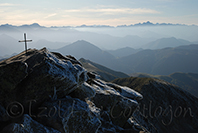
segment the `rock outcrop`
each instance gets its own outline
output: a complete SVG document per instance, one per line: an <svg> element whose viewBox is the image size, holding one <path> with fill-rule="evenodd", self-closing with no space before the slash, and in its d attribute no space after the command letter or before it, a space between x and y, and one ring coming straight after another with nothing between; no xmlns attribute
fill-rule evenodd
<svg viewBox="0 0 198 133"><path fill-rule="evenodd" d="M142 95L132 89L103 81L98 79L96 75L87 73L86 69L82 67L81 63L71 56L64 56L58 53L50 52L45 48L41 49L42 50L29 49L26 56L25 51L19 54L10 58L0 62L0 91L1 95L0 100L0 131L13 133L24 132L32 133L47 132L51 133L68 132L134 132L145 131L143 127L133 120L132 116L138 106L138 100L143 99Z"/></svg>

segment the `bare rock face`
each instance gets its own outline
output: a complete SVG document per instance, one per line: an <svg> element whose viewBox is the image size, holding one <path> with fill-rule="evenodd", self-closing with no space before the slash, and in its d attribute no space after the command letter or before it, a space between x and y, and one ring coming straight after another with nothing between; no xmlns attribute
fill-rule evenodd
<svg viewBox="0 0 198 133"><path fill-rule="evenodd" d="M25 114L22 119L22 120L20 124L18 123L13 123L4 128L3 132L10 133L60 133L59 131L55 130L52 128L46 127L36 121L33 120L29 115Z"/></svg>
<svg viewBox="0 0 198 133"><path fill-rule="evenodd" d="M58 130L62 132L96 132L100 126L101 124L99 117L98 119L99 114L99 110L96 109L98 108L91 107L84 101L80 100L76 98L72 98L69 96L64 97L66 98L56 100L54 101L46 102L41 106L43 107L47 108L46 109L40 117L39 115L38 121L40 121L48 126Z"/></svg>
<svg viewBox="0 0 198 133"><path fill-rule="evenodd" d="M131 119L138 106L138 100L143 99L142 95L127 87L120 86L112 83L105 82L99 79L97 75L91 74L87 74L87 70L82 67L81 63L71 56L64 56L58 53L50 52L45 48L41 49L42 50L29 49L26 57L25 52L0 62L0 92L2 97L0 97L0 131L15 133L18 132L29 132L33 133L42 132L63 132L61 133L73 132L137 132L145 130L137 127Z"/></svg>
<svg viewBox="0 0 198 133"><path fill-rule="evenodd" d="M93 83L93 85L97 92L95 98L94 96L93 100L97 107L99 107L103 108L103 110L107 112L110 117L110 118L113 123L114 124L119 126L122 127L127 123L127 121L132 115L136 108L137 108L138 104L135 100L129 99L123 96L117 91L113 88L107 85L107 83L101 80L94 80Z"/></svg>
<svg viewBox="0 0 198 133"><path fill-rule="evenodd" d="M7 98L11 97L7 94L15 93L16 91L15 89L18 84L27 76L27 63L19 61L15 61L11 62L2 62L0 65L0 88L2 88L4 89L1 89L1 93L4 97L1 97L0 100L6 99L5 98L5 97Z"/></svg>
<svg viewBox="0 0 198 133"><path fill-rule="evenodd" d="M7 97L6 102L9 102L13 100L18 100L22 102L34 99L35 100L40 102L45 100L49 98L49 96L53 97L55 95L61 98L75 90L79 86L86 81L86 71L82 67L78 61L74 59L69 57L61 56L60 54L54 53L49 52L46 48L39 50L33 49L28 51L27 56L25 56L25 53L22 53L6 60L0 63L0 74L1 88L4 88L2 93ZM56 92L56 94L53 93ZM22 103L25 104L27 103Z"/></svg>

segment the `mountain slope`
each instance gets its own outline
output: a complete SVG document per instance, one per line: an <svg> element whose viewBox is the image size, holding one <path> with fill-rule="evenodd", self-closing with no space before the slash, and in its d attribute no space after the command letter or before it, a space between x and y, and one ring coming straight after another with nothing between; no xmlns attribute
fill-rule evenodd
<svg viewBox="0 0 198 133"><path fill-rule="evenodd" d="M120 71L130 74L131 73L139 72L141 73L145 73L157 75L168 75L175 72L194 73L198 73L198 62L195 60L198 60L198 50L193 50L174 48L163 48L165 49L153 50L144 50L132 55L118 59L121 63L121 64L125 64L125 69L122 68L122 71L120 68Z"/></svg>
<svg viewBox="0 0 198 133"><path fill-rule="evenodd" d="M122 78L129 77L129 76L121 72L118 72L110 69L106 67L96 63L92 62L88 60L86 60L82 58L79 61L82 63L83 67L87 69L89 72L93 72L99 74L102 80L109 81L111 81L117 78Z"/></svg>
<svg viewBox="0 0 198 133"><path fill-rule="evenodd" d="M8 55L11 54L20 52L24 50L24 43L19 43L18 40L15 39L10 36L6 35L8 34L3 34L1 35L0 36L0 41L1 39L0 46L0 56Z"/></svg>
<svg viewBox="0 0 198 133"><path fill-rule="evenodd" d="M141 73L137 74L139 73L133 75L136 77L146 77L157 78L168 82L176 85L180 87L186 91L190 93L198 98L198 74L192 73L174 73L167 76L157 75L145 74Z"/></svg>
<svg viewBox="0 0 198 133"><path fill-rule="evenodd" d="M168 75L176 72L193 73L198 73L198 62L195 61L198 60L198 50L196 49L195 49L198 45L192 45L182 46L174 48L167 48L155 50L143 50L131 55L123 57L116 59L114 56L107 52L105 52L100 49L92 44L85 41L78 41L74 43L66 46L57 50L58 51L64 54L69 54L73 55L79 59L81 57L97 63L109 68L113 70L120 71L125 73L128 74L140 72L141 73L145 73L157 75Z"/></svg>
<svg viewBox="0 0 198 133"><path fill-rule="evenodd" d="M198 43L196 44L185 45L177 47L177 49L181 49L190 50L198 50Z"/></svg>
<svg viewBox="0 0 198 133"><path fill-rule="evenodd" d="M114 58L115 60L115 57L107 52L103 51L99 48L92 44L86 41L82 40L80 41L78 41L73 43L69 45L67 45L61 48L56 50L56 51L60 52L64 55L69 54L74 56L78 59L83 58L90 60L94 62L96 62L102 65L104 65L104 64L108 66L107 64L112 64L110 63Z"/></svg>
<svg viewBox="0 0 198 133"><path fill-rule="evenodd" d="M141 47L148 43L155 40L156 39L148 38L150 37L145 37L143 38L136 35L126 35L128 36L121 37L116 39L114 44L115 46L119 46L119 48L126 47L130 47L138 49L139 48L143 48Z"/></svg>
<svg viewBox="0 0 198 133"><path fill-rule="evenodd" d="M130 47L123 47L125 48L121 48L116 50L110 50L106 51L118 58L131 55L132 54L134 54L144 49L134 49Z"/></svg>
<svg viewBox="0 0 198 133"><path fill-rule="evenodd" d="M114 80L113 83L114 83L132 88L140 93L144 96L143 100L140 102L140 106L139 111L136 112L134 118L138 121L151 132L158 133L164 132L164 133L168 132L172 133L175 132L179 132L183 133L188 132L197 132L198 130L198 117L197 113L198 109L198 99L193 96L187 92L178 87L171 84L157 79L147 78L138 78L131 77L129 78L123 78Z"/></svg>
<svg viewBox="0 0 198 133"><path fill-rule="evenodd" d="M169 38L165 38L159 39L155 41L149 43L144 46L145 49L160 49L168 47L177 47L183 45L189 45L191 42L181 39L177 39L173 37Z"/></svg>

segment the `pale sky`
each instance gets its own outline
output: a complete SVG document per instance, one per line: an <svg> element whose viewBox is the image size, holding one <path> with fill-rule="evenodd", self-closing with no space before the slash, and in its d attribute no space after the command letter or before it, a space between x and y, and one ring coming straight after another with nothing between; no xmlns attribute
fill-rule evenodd
<svg viewBox="0 0 198 133"><path fill-rule="evenodd" d="M73 26L85 24L88 25L109 25L113 26L122 25L126 24L127 25L149 21L153 23L177 23L190 25L193 24L198 25L198 0L0 0L0 25L3 24L21 25L26 24L38 23L43 26Z"/></svg>

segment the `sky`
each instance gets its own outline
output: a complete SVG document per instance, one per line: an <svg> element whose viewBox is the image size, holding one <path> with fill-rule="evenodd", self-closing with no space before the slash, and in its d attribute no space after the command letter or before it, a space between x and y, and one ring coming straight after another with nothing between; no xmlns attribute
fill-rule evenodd
<svg viewBox="0 0 198 133"><path fill-rule="evenodd" d="M0 25L3 24L21 25L26 24L38 23L43 26L65 26L90 25L109 25L113 26L122 25L127 25L145 22L149 21L153 23L165 23L184 24L191 25L193 24L198 25L198 0L0 0Z"/></svg>

